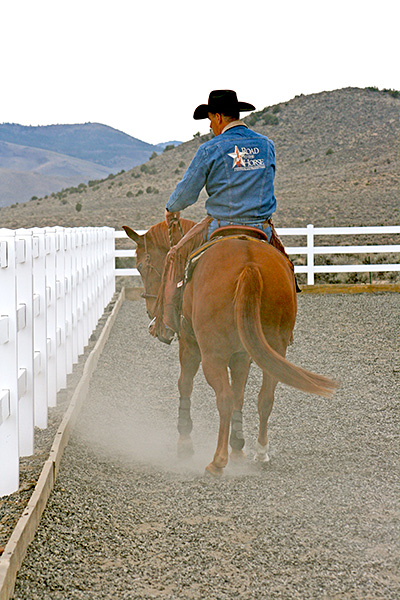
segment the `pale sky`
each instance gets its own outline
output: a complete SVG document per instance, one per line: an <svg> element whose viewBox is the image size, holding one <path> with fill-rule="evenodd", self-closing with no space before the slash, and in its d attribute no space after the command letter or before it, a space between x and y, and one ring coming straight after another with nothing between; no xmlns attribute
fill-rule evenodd
<svg viewBox="0 0 400 600"><path fill-rule="evenodd" d="M195 122L192 117L196 105L206 103L211 89L235 89L240 100L252 103L259 110L269 105L290 100L296 95L314 93L351 86L400 89L399 14L396 0L369 1L279 0L272 2L258 0L219 2L215 0L201 0L195 3L188 0L129 0L3 0L0 9L0 49L1 65L0 122L38 125L97 122L110 126L150 143L191 139L195 132L209 132L208 120Z"/></svg>

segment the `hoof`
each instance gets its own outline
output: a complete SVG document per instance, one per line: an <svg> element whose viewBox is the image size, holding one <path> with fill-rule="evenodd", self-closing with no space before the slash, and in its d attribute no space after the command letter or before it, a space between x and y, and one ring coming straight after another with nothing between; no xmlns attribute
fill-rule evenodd
<svg viewBox="0 0 400 600"><path fill-rule="evenodd" d="M247 458L245 452L242 450L232 450L230 456L230 460L237 463L242 462Z"/></svg>
<svg viewBox="0 0 400 600"><path fill-rule="evenodd" d="M210 463L205 469L205 473L214 477L221 477L223 473L223 468L217 467L212 463Z"/></svg>
<svg viewBox="0 0 400 600"><path fill-rule="evenodd" d="M268 454L268 444L265 446L263 446L257 442L257 448L256 453L254 457L254 461L258 463L267 463L271 460Z"/></svg>
<svg viewBox="0 0 400 600"><path fill-rule="evenodd" d="M190 458L194 453L193 445L192 441L189 437L188 439L180 440L178 441L177 452L178 458L183 459Z"/></svg>

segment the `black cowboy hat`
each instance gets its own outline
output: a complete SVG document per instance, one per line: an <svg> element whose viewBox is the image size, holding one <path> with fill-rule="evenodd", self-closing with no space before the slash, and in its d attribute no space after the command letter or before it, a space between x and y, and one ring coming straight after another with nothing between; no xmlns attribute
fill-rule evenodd
<svg viewBox="0 0 400 600"><path fill-rule="evenodd" d="M235 91L229 90L214 90L209 94L208 104L201 104L195 109L193 117L196 120L204 119L208 117L209 112L214 114L217 113L227 114L244 111L250 111L255 110L254 106L245 102L239 102Z"/></svg>

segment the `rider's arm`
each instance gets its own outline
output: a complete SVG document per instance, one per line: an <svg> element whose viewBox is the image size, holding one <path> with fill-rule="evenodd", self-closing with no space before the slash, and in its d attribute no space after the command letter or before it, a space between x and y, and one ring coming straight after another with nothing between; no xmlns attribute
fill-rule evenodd
<svg viewBox="0 0 400 600"><path fill-rule="evenodd" d="M206 183L208 170L205 148L200 147L196 153L183 178L177 185L174 191L171 195L166 206L167 211L172 212L180 211L196 202L202 189Z"/></svg>

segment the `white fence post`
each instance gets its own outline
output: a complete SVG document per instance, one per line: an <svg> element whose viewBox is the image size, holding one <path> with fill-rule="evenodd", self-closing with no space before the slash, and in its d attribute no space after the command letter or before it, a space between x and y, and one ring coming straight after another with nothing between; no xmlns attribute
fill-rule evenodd
<svg viewBox="0 0 400 600"><path fill-rule="evenodd" d="M56 407L57 389L57 318L56 311L57 307L56 296L56 234L54 228L45 230L46 252L46 281L47 303L47 349L48 367L47 371L48 375L48 407Z"/></svg>
<svg viewBox="0 0 400 600"><path fill-rule="evenodd" d="M47 302L46 279L46 253L45 234L43 229L37 228L33 228L33 284L34 306L34 324L33 328L34 338L35 371L34 382L34 420L36 426L43 429L47 427L48 411L48 388L47 384L48 374L48 355L47 332Z"/></svg>
<svg viewBox="0 0 400 600"><path fill-rule="evenodd" d="M314 285L314 227L312 224L308 224L307 227L307 284Z"/></svg>
<svg viewBox="0 0 400 600"><path fill-rule="evenodd" d="M105 228L106 246L106 292L105 305L109 302L113 295L115 291L115 259L114 236L114 228Z"/></svg>
<svg viewBox="0 0 400 600"><path fill-rule="evenodd" d="M29 456L33 454L34 442L34 388L33 384L34 368L33 323L33 276L32 253L32 231L21 229L16 231L16 264L17 286L17 314L18 348L19 388L19 450L20 456Z"/></svg>
<svg viewBox="0 0 400 600"><path fill-rule="evenodd" d="M71 277L71 292L72 314L72 320L71 324L72 328L72 356L73 364L77 363L79 354L78 347L78 305L77 294L78 287L77 282L79 275L77 265L77 257L78 253L77 246L78 228L73 228L71 232L71 268L72 272Z"/></svg>
<svg viewBox="0 0 400 600"><path fill-rule="evenodd" d="M72 233L71 229L64 229L64 236L65 262L64 281L65 303L65 343L66 365L66 371L68 375L73 371L73 338L72 315Z"/></svg>
<svg viewBox="0 0 400 600"><path fill-rule="evenodd" d="M19 477L19 449L18 416L19 409L18 394L18 365L17 342L17 300L16 283L15 232L7 229L0 229L0 496L9 494L18 489Z"/></svg>
<svg viewBox="0 0 400 600"><path fill-rule="evenodd" d="M56 358L57 368L57 392L61 389L66 387L67 383L67 378L66 341L66 311L65 288L65 265L66 259L65 254L65 240L64 229L60 227L55 227L56 237L55 235L56 243L56 323L57 345L57 354Z"/></svg>

